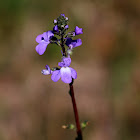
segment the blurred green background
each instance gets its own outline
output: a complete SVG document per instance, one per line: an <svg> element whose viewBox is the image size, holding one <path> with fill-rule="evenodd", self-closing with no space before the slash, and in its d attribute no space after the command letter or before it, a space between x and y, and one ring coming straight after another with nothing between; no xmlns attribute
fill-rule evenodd
<svg viewBox="0 0 140 140"><path fill-rule="evenodd" d="M82 46L75 48L72 58L72 62L71 66L77 71L78 77L74 84L76 100L81 121L89 120L89 126L83 132L85 140L140 140L140 0L86 0L24 0L0 0L0 140L74 140L76 132L62 129L61 126L65 124L74 123L74 118L71 100L68 93L68 85L59 80L59 82L55 83L51 81L51 77L42 75L41 71L47 63L51 67L56 66L61 58L60 48L55 45L49 45L44 55L40 56L36 53L35 48L37 44L35 40L36 36L44 32L53 28L53 21L63 12L69 19L70 30L74 30L75 26L83 27L84 34L77 37L82 39L83 43Z"/></svg>

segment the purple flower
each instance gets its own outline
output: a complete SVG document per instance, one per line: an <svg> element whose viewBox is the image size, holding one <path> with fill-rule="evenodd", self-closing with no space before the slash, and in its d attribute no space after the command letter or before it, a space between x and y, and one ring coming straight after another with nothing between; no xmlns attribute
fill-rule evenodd
<svg viewBox="0 0 140 140"><path fill-rule="evenodd" d="M82 40L81 39L73 40L70 38L68 38L66 42L66 45L70 47L71 49L79 46L82 44Z"/></svg>
<svg viewBox="0 0 140 140"><path fill-rule="evenodd" d="M61 16L65 17L65 14L61 14Z"/></svg>
<svg viewBox="0 0 140 140"><path fill-rule="evenodd" d="M75 33L76 35L83 34L83 29L78 27L77 25L75 28Z"/></svg>
<svg viewBox="0 0 140 140"><path fill-rule="evenodd" d="M53 31L58 32L59 32L58 25L55 25L53 29Z"/></svg>
<svg viewBox="0 0 140 140"><path fill-rule="evenodd" d="M44 67L47 69L44 69L40 72L44 75L50 75L52 72L49 66L47 65Z"/></svg>
<svg viewBox="0 0 140 140"><path fill-rule="evenodd" d="M65 83L71 83L72 82L72 78L75 79L77 78L77 73L73 68L69 67L71 62L71 58L68 58L64 57L61 63L60 61L58 64L61 68L60 70L56 70L52 72L52 74L51 79L55 82L57 82L60 78L61 76L61 80Z"/></svg>
<svg viewBox="0 0 140 140"><path fill-rule="evenodd" d="M44 32L43 34L37 36L36 41L36 42L40 43L36 46L36 50L39 55L42 55L45 51L47 47L47 46L50 42L50 38L55 35L53 33L52 31L46 31L48 32Z"/></svg>

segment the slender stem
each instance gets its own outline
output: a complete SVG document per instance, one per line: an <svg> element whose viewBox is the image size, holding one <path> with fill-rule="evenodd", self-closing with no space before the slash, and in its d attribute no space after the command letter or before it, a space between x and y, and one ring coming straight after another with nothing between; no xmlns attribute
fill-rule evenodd
<svg viewBox="0 0 140 140"><path fill-rule="evenodd" d="M66 55L64 44L64 38L62 34L61 37L61 47L63 52L63 56L67 56Z"/></svg>
<svg viewBox="0 0 140 140"><path fill-rule="evenodd" d="M73 107L75 118L77 130L77 135L76 140L83 140L82 135L82 133L79 120L78 112L75 99L74 94L73 81L74 81L72 78L72 82L69 84L70 88L70 94L72 101ZM66 56L66 53L64 45L64 37L62 33L61 36L61 47L63 52L63 56Z"/></svg>
<svg viewBox="0 0 140 140"><path fill-rule="evenodd" d="M76 125L77 129L77 136L76 140L83 140L82 135L82 133L79 120L78 112L75 99L74 93L73 82L69 84L70 88L70 94L72 101L73 107L75 118Z"/></svg>

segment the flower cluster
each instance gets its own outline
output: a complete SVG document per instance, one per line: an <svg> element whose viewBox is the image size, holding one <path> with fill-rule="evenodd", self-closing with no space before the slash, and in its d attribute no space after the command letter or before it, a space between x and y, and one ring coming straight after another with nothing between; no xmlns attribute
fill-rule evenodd
<svg viewBox="0 0 140 140"><path fill-rule="evenodd" d="M74 37L78 35L83 34L83 29L78 27L77 25L75 28L75 30L67 33L68 27L69 29L68 22L69 18L64 16L66 15L62 14L59 17L53 21L54 25L53 30L50 30L41 34L37 36L36 41L38 43L40 43L35 47L36 51L39 55L43 55L45 52L48 45L49 44L55 43L56 44L62 48L62 61L58 63L58 66L61 68L56 67L51 69L50 68L47 64L45 67L47 68L42 70L42 74L47 75L52 75L51 78L54 82L56 82L61 78L62 81L66 83L71 83L72 81L72 79L76 79L77 77L77 73L73 68L69 67L71 63L71 60L70 55L72 55L72 52L73 48L80 46L82 44L82 40L80 39L73 40L73 36Z"/></svg>

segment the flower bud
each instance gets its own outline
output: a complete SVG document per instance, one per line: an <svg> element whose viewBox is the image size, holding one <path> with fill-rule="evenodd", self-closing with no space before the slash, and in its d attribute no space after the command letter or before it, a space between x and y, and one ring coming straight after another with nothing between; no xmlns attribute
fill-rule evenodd
<svg viewBox="0 0 140 140"><path fill-rule="evenodd" d="M57 22L56 18L54 21L54 24L58 23Z"/></svg>
<svg viewBox="0 0 140 140"><path fill-rule="evenodd" d="M68 17L64 17L66 18L64 19L68 21Z"/></svg>
<svg viewBox="0 0 140 140"><path fill-rule="evenodd" d="M49 70L44 69L40 72L44 75L48 75L51 74Z"/></svg>
<svg viewBox="0 0 140 140"><path fill-rule="evenodd" d="M61 28L64 28L64 25L61 25Z"/></svg>
<svg viewBox="0 0 140 140"><path fill-rule="evenodd" d="M65 17L65 14L61 14L61 16Z"/></svg>
<svg viewBox="0 0 140 140"><path fill-rule="evenodd" d="M47 65L44 67L47 69L44 69L40 72L44 75L48 75L51 74L51 71L49 66Z"/></svg>
<svg viewBox="0 0 140 140"><path fill-rule="evenodd" d="M53 28L53 31L59 33L59 30L57 25L56 24Z"/></svg>
<svg viewBox="0 0 140 140"><path fill-rule="evenodd" d="M67 25L66 24L65 29L68 29L70 27Z"/></svg>

